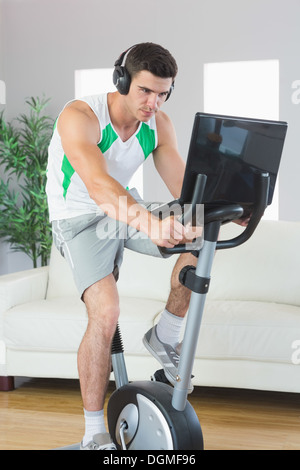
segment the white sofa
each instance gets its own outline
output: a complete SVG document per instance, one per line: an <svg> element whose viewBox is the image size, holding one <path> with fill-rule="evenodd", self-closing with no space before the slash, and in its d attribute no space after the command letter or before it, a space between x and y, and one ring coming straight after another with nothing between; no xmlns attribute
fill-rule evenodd
<svg viewBox="0 0 300 470"><path fill-rule="evenodd" d="M220 251L216 254L194 366L194 385L300 392L300 272L300 254L298 247L300 236L300 223L262 221L251 239L245 244L237 248ZM87 320L84 304L78 297L68 266L57 250L53 248L49 267L39 268L0 277L0 377L15 376L77 378L76 354L87 324ZM125 256L118 285L121 301L120 325L125 349L125 357L130 380L148 379L160 366L145 349L142 343L143 334L153 325L164 306L169 290L169 279L176 257L161 260L134 253L127 250ZM222 227L222 238L228 238L241 229L234 224ZM2 385L7 382L2 378Z"/></svg>

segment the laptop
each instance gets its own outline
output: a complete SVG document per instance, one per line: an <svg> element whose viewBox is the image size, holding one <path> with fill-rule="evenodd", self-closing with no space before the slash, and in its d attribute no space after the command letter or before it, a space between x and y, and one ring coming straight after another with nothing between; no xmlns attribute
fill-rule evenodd
<svg viewBox="0 0 300 470"><path fill-rule="evenodd" d="M267 205L270 205L272 201L285 138L287 130L287 123L283 122L217 115L198 112L195 116L182 189L179 203L183 205L191 201L197 174L205 174L207 179L202 203L215 205L233 203L239 204L244 208L244 212L251 212L251 207L255 201L255 174L260 173L269 173L270 183Z"/></svg>

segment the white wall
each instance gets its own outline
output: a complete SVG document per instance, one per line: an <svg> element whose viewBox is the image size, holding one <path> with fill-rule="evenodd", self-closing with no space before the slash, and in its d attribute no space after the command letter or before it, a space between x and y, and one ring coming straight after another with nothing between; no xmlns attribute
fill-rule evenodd
<svg viewBox="0 0 300 470"><path fill-rule="evenodd" d="M300 0L226 0L137 0L116 0L112 2L105 0L0 0L2 11L2 31L4 43L1 49L7 92L7 117L11 118L23 110L24 97L44 94L53 98L49 110L55 117L66 101L74 97L74 69L111 67L121 51L133 44L143 41L151 41L160 43L169 49L177 59L179 70L174 93L165 108L172 118L176 127L180 151L186 158L194 114L203 108L203 63L210 62L267 59L280 59L280 119L289 121L289 129L280 172L280 218L287 220L300 220L300 185L298 181L300 170L298 138L300 119L300 106L292 103L292 83L300 77L299 45L300 41ZM168 200L170 195L160 183L150 162L147 162L144 184L144 194L147 199Z"/></svg>

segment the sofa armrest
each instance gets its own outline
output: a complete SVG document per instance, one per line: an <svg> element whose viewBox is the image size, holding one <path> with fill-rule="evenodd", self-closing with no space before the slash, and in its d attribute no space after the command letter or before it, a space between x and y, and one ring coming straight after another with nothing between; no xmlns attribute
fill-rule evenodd
<svg viewBox="0 0 300 470"><path fill-rule="evenodd" d="M42 267L0 276L0 314L13 307L20 304L36 300L45 299L47 290L49 268L47 265L46 267Z"/></svg>

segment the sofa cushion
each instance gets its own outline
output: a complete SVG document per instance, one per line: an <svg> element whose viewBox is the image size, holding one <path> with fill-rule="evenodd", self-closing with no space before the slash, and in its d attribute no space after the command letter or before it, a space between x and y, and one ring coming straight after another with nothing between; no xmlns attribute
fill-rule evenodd
<svg viewBox="0 0 300 470"><path fill-rule="evenodd" d="M46 299L53 299L59 297L64 297L73 296L78 298L78 293L73 277L72 272L68 264L64 258L53 244L51 250L50 260L49 267L49 275L47 292Z"/></svg>
<svg viewBox="0 0 300 470"><path fill-rule="evenodd" d="M162 259L142 254L125 249L123 263L121 267L118 283L118 291L121 296L126 296L142 298L155 299L166 302L170 291L170 283L172 271L178 257L177 255Z"/></svg>
<svg viewBox="0 0 300 470"><path fill-rule="evenodd" d="M293 351L292 343L300 337L300 307L273 303L252 301L207 301L199 338L196 357L208 359L233 359L285 363L291 364Z"/></svg>
<svg viewBox="0 0 300 470"><path fill-rule="evenodd" d="M73 297L64 297L32 302L15 307L6 312L4 318L4 340L9 348L22 350L76 352L78 348L87 325L87 316L84 303ZM153 300L127 297L121 299L120 304L121 309L120 324L124 345L128 354L140 354L145 353L141 340L146 331L153 326L154 319L164 306L163 302Z"/></svg>
<svg viewBox="0 0 300 470"><path fill-rule="evenodd" d="M300 252L297 248L299 240L300 222L261 221L253 235L246 243L233 249L223 250L218 251L214 261L208 298L216 300L245 300L280 303L300 306ZM221 228L221 239L228 239L241 232L241 228L235 224L228 224Z"/></svg>

